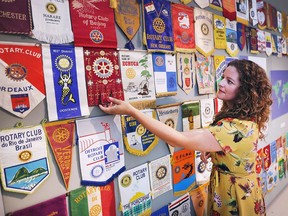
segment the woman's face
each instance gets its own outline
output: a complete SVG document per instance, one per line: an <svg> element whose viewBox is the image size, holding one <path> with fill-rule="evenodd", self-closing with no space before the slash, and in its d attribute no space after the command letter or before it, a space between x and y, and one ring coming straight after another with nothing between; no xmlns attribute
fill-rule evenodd
<svg viewBox="0 0 288 216"><path fill-rule="evenodd" d="M222 78L222 79L219 84L219 89L217 93L217 98L218 98L224 101L230 101L234 100L238 92L240 85L240 79L239 74L237 70L234 66L228 66L224 72Z"/></svg>

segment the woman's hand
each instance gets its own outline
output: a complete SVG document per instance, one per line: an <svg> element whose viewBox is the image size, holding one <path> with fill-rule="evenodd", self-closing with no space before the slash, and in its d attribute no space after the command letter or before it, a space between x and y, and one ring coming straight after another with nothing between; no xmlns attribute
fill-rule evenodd
<svg viewBox="0 0 288 216"><path fill-rule="evenodd" d="M109 105L105 107L101 105L99 105L99 108L103 111L109 114L115 114L113 115L120 114L124 114L132 116L133 112L134 109L135 111L135 108L127 102L120 100L119 100L115 98L109 97L109 101L110 101Z"/></svg>
<svg viewBox="0 0 288 216"><path fill-rule="evenodd" d="M210 152L207 152L201 151L201 156L200 157L201 159L205 164L208 163L208 158L212 157L211 156Z"/></svg>

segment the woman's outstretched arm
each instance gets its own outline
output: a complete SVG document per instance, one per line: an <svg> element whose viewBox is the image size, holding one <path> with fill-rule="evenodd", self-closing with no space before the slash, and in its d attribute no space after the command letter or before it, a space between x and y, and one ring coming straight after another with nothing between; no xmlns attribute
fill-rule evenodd
<svg viewBox="0 0 288 216"><path fill-rule="evenodd" d="M180 132L168 126L163 123L148 116L143 113L131 105L127 102L110 97L110 102L109 106L105 107L100 104L100 109L109 114L122 114L129 115L133 117L138 121L147 129L164 141L169 144L176 147L182 147L186 149L203 151L210 152L221 151L222 149L214 137L208 129L195 129L188 132Z"/></svg>

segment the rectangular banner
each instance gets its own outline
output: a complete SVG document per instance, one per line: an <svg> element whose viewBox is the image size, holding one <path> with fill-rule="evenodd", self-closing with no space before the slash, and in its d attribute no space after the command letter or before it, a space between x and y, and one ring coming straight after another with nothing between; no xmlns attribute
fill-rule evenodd
<svg viewBox="0 0 288 216"><path fill-rule="evenodd" d="M183 127L183 131L189 131L193 129L201 128L200 113L200 102L198 101L190 101L188 102L184 102L181 107L182 111L182 117Z"/></svg>
<svg viewBox="0 0 288 216"><path fill-rule="evenodd" d="M177 87L176 66L176 60L175 55L170 54L166 53L152 53L152 57L154 74L155 79L156 97L172 96L177 94Z"/></svg>
<svg viewBox="0 0 288 216"><path fill-rule="evenodd" d="M103 186L114 180L119 174L125 170L124 155L124 150L122 138L122 134L120 116L118 115L108 115L106 116L102 116L77 120L76 119L76 124L78 140L78 147L82 180L81 185Z"/></svg>
<svg viewBox="0 0 288 216"><path fill-rule="evenodd" d="M90 216L94 215L101 216L115 216L116 214L115 198L114 187L114 183L112 182L107 185L99 187L93 186L89 186L83 187L70 191L69 202L70 206L70 210L71 216Z"/></svg>
<svg viewBox="0 0 288 216"><path fill-rule="evenodd" d="M69 45L43 45L42 49L43 57L43 65L45 77L45 82L47 93L47 104L49 121L53 121L78 117L90 115L87 100L87 94L85 82L85 77L83 53L83 47L76 47Z"/></svg>
<svg viewBox="0 0 288 216"><path fill-rule="evenodd" d="M76 46L83 47L88 46L86 47L117 48L116 28L115 27L114 12L110 5L110 0L92 1L86 1L70 0L70 11L72 23L72 27L74 35L74 45Z"/></svg>
<svg viewBox="0 0 288 216"><path fill-rule="evenodd" d="M200 104L201 122L202 128L206 128L207 127L213 122L214 112L214 105L213 98L205 98L207 99L202 99L200 100Z"/></svg>
<svg viewBox="0 0 288 216"><path fill-rule="evenodd" d="M170 216L178 215L185 216L191 216L191 203L189 194L184 194L184 195L178 198L172 202L168 205L169 215Z"/></svg>
<svg viewBox="0 0 288 216"><path fill-rule="evenodd" d="M139 109L151 108L156 106L156 98L155 89L153 68L152 59L152 54L145 51L119 51L120 66L120 70L122 75L123 88L125 101L127 101L134 106Z"/></svg>

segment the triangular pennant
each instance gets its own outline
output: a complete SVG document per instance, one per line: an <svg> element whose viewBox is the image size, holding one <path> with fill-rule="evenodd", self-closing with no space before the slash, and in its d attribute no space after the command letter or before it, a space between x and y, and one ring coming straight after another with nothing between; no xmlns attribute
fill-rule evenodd
<svg viewBox="0 0 288 216"><path fill-rule="evenodd" d="M60 121L47 123L44 124L44 128L51 148L60 171L66 188L66 190L68 190L71 173L72 157L72 147L74 143L75 125L74 121L68 120L64 121Z"/></svg>
<svg viewBox="0 0 288 216"><path fill-rule="evenodd" d="M226 19L226 35L227 45L226 50L229 55L233 57L238 55L239 50L237 42L237 22L235 21L231 21L228 19Z"/></svg>
<svg viewBox="0 0 288 216"><path fill-rule="evenodd" d="M241 23L237 23L237 42L238 46L241 51L244 49L246 41L246 37L245 26Z"/></svg>
<svg viewBox="0 0 288 216"><path fill-rule="evenodd" d="M205 8L209 6L209 0L194 0L197 5L201 8Z"/></svg>

